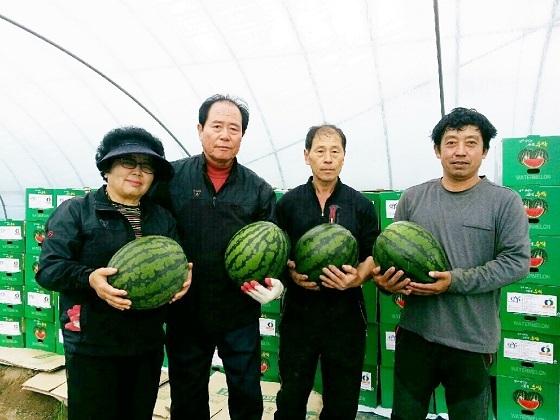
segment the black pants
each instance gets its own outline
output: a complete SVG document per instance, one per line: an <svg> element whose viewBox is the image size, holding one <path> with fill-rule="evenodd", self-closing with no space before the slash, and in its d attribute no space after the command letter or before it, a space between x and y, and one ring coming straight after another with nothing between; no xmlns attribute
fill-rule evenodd
<svg viewBox="0 0 560 420"><path fill-rule="evenodd" d="M365 350L366 327L367 321L362 301L356 301L339 303L319 301L305 304L287 301L279 326L280 337L279 346L279 371L281 388L277 396L277 408L275 420L294 420L305 419L307 402L313 386L318 361L320 356L323 387L323 408L320 415L320 419L354 420L357 412Z"/></svg>
<svg viewBox="0 0 560 420"><path fill-rule="evenodd" d="M206 420L210 418L208 385L212 359L216 346L224 367L228 389L228 405L231 420L261 420L263 411L262 393L260 386L260 336L258 320L250 325L219 336L215 336L200 330L200 326L186 322L181 326L167 325L167 346L171 399L171 420Z"/></svg>
<svg viewBox="0 0 560 420"><path fill-rule="evenodd" d="M396 336L393 406L391 418L395 420L406 420L425 419L428 412L429 400L434 389L441 383L444 387L447 406L450 420L487 420L490 401L490 389L489 370L491 363L492 355L470 352L427 341L420 336L403 328L399 328Z"/></svg>
<svg viewBox="0 0 560 420"><path fill-rule="evenodd" d="M68 393L68 420L115 420L120 419L151 420L158 392L163 356L163 347L156 351L138 356L104 357L88 356L70 353L65 353Z"/></svg>

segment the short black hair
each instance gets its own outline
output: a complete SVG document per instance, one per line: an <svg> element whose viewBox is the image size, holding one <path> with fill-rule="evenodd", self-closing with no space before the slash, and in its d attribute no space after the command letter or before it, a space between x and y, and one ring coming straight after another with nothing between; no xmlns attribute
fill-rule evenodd
<svg viewBox="0 0 560 420"><path fill-rule="evenodd" d="M484 115L473 109L459 107L455 108L448 114L443 117L434 128L431 134L432 141L437 148L440 149L441 141L444 135L447 130L460 130L469 125L475 126L480 130L483 141L483 151L489 150L490 140L497 135L497 130Z"/></svg>
<svg viewBox="0 0 560 420"><path fill-rule="evenodd" d="M156 137L143 128L132 126L128 126L124 127L118 127L108 132L103 138L97 149L95 157L96 162L100 162L110 151L118 147L131 142L145 146L153 151L163 158L165 158L164 147L161 141ZM114 159L109 159L103 163L100 169L101 176L103 177L106 172L109 171L113 163Z"/></svg>
<svg viewBox="0 0 560 420"><path fill-rule="evenodd" d="M249 109L247 103L241 98L233 96L221 94L215 94L205 100L202 104L199 109L199 123L203 128L208 118L208 113L211 106L215 103L221 101L227 101L237 106L241 114L242 118L242 135L244 135L248 125L249 119Z"/></svg>
<svg viewBox="0 0 560 420"><path fill-rule="evenodd" d="M342 130L334 125L328 124L322 124L324 125L311 126L306 136L305 145L305 149L310 152L314 138L319 134L337 134L341 139L344 152L346 148L346 137Z"/></svg>

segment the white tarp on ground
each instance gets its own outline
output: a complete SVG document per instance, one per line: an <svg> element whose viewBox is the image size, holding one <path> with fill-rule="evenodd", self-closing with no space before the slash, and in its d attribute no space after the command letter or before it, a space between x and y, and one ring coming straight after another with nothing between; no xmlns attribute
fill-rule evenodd
<svg viewBox="0 0 560 420"><path fill-rule="evenodd" d="M63 188L101 185L94 163L95 148L105 133L118 125L139 125L158 135L164 143L168 158L175 159L201 151L196 129L198 107L205 98L219 91L245 97L252 113L239 159L278 188L290 188L305 181L310 172L303 160L303 140L309 126L325 122L339 125L349 137L343 180L358 189L403 189L442 172L430 146L429 133L441 116L434 11L434 3L438 4L445 112L456 106L473 107L486 114L498 129L498 138L481 171L494 180L495 148L502 137L522 137L529 134L560 135L560 61L559 0L414 0L102 0L91 2L60 0L0 0L0 218L23 218L24 192L27 187Z"/></svg>

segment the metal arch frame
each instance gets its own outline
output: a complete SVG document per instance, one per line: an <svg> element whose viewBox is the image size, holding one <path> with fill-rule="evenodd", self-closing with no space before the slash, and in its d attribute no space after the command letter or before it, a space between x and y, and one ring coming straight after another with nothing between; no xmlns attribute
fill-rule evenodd
<svg viewBox="0 0 560 420"><path fill-rule="evenodd" d="M43 175L47 182L51 183L50 178L44 170L42 166L36 160L34 156L25 146L23 142L19 142L21 148L28 154L35 165ZM15 105L22 109L24 114L28 115L26 111L21 108L17 102L14 102L12 96L5 95L9 97ZM15 136L3 125L4 130L10 133L11 137L15 140ZM19 182L15 176L14 178L17 184L23 189L23 186ZM47 135L49 134L44 131L46 130L41 130ZM31 116L30 119L36 122ZM39 123L37 127L42 127ZM10 172L14 172L10 170Z"/></svg>
<svg viewBox="0 0 560 420"><path fill-rule="evenodd" d="M533 133L533 126L539 97L541 80L542 75L544 71L544 64L546 60L549 45L552 31L556 25L555 24L558 8L559 0L554 0L552 7L551 15L550 19L548 23L546 35L542 51L539 67L536 86L532 104L529 125L529 133Z"/></svg>
<svg viewBox="0 0 560 420"><path fill-rule="evenodd" d="M393 190L393 183L391 155L389 148L389 143L388 128L385 107L385 99L382 87L382 82L380 77L380 73L378 65L378 58L375 38L373 35L373 30L372 21L370 17L368 2L364 1L366 11L365 15L368 27L368 32L370 40L371 50L377 83L377 89L380 100L379 104L380 108L383 130L388 168L389 188Z"/></svg>
<svg viewBox="0 0 560 420"><path fill-rule="evenodd" d="M171 136L181 149L185 152L188 157L190 154L180 141L176 137L158 117L154 114L144 105L130 93L109 77L96 68L68 50L36 32L1 14L0 15L0 19L1 19L23 30L34 36L52 46L76 60L100 76L111 84L128 97L139 106L152 118Z"/></svg>

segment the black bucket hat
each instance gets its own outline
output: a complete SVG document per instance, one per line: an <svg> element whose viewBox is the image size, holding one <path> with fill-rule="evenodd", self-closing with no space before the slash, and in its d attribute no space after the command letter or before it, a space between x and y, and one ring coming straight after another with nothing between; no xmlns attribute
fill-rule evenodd
<svg viewBox="0 0 560 420"><path fill-rule="evenodd" d="M162 156L143 143L137 143L132 140L126 143L121 143L111 150L99 160L96 161L97 168L101 171L105 171L112 160L128 155L137 154L151 156L152 158L155 171L154 175L155 179L162 181L170 181L174 175L174 170L171 164Z"/></svg>

